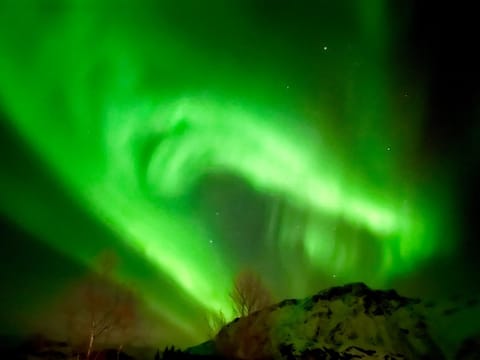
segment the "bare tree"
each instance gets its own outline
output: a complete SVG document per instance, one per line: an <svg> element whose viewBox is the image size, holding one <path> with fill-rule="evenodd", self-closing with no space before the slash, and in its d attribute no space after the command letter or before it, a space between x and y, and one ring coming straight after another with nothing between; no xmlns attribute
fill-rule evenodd
<svg viewBox="0 0 480 360"><path fill-rule="evenodd" d="M234 285L230 295L233 305L235 313L241 317L247 316L254 312L263 308L271 304L272 302L272 297L270 292L259 276L254 272L250 270L244 270L237 275L234 281Z"/></svg>
<svg viewBox="0 0 480 360"><path fill-rule="evenodd" d="M207 315L206 322L208 329L208 335L209 339L213 339L217 334L227 323L224 313L220 310L216 312L211 312Z"/></svg>
<svg viewBox="0 0 480 360"><path fill-rule="evenodd" d="M71 342L86 353L85 359L90 360L97 342L101 340L106 342L111 336L119 343L117 353L120 354L127 335L135 325L137 304L132 292L124 289L112 280L112 272L116 263L113 257L109 255L100 257L98 270L89 274L72 287L67 296L67 306L66 310L67 320L67 329L69 333Z"/></svg>
<svg viewBox="0 0 480 360"><path fill-rule="evenodd" d="M118 306L116 314L117 320L117 325L115 331L117 338L118 345L117 352L117 360L120 358L120 354L123 349L124 345L127 340L132 338L132 334L138 321L138 312L137 314L138 307L136 299L132 291L125 291L122 297L122 300Z"/></svg>
<svg viewBox="0 0 480 360"><path fill-rule="evenodd" d="M269 323L270 312L262 313L257 316L250 316L239 318L232 327L222 329L215 338L215 344L218 352L228 359L265 359L269 358L268 354L271 354L272 348L272 344L269 340L269 333L264 326Z"/></svg>

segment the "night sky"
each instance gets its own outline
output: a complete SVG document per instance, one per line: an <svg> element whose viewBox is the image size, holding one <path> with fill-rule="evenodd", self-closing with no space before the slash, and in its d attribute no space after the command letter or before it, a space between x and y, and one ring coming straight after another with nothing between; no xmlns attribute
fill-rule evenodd
<svg viewBox="0 0 480 360"><path fill-rule="evenodd" d="M306 296L329 286L360 280L377 289L394 287L405 295L435 298L480 293L477 218L479 208L480 82L473 5L428 7L413 1L354 1L218 0L204 2L168 0L127 7L123 1L58 1L42 2L3 2L0 6L0 223L3 232L0 244L0 332L20 333L32 330L68 285L92 269L100 253L110 250L120 259L114 280L138 293L151 320L149 337L159 342L190 345L205 339L204 318L208 312L221 310L232 316L228 295L235 274L247 267L260 273L277 299Z"/></svg>

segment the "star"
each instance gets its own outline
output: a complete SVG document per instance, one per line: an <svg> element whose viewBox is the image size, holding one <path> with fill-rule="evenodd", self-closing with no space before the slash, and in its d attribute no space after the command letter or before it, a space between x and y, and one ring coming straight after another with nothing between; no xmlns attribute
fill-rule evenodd
<svg viewBox="0 0 480 360"><path fill-rule="evenodd" d="M326 46L324 46L323 49L325 51L329 48Z"/></svg>

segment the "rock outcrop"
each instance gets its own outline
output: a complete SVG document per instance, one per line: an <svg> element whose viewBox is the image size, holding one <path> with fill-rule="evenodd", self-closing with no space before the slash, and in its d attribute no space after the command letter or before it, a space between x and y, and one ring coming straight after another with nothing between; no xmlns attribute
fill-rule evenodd
<svg viewBox="0 0 480 360"><path fill-rule="evenodd" d="M400 296L393 290L386 291L372 290L362 283L355 283L339 287L334 287L302 300L292 299L286 300L254 313L247 317L236 319L221 330L215 340L217 352L229 358L242 359L411 359L444 359L442 352L432 338L424 316L416 310L417 300Z"/></svg>

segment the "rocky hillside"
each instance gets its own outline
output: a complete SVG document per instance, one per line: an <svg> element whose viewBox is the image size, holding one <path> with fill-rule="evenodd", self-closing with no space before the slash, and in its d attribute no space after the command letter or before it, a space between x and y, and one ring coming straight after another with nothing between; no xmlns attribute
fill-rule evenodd
<svg viewBox="0 0 480 360"><path fill-rule="evenodd" d="M293 299L283 301L243 318L238 318L226 326L218 333L214 344L219 354L238 359L406 359L431 359L440 360L446 358L433 338L425 315L419 310L419 300L402 297L393 290L385 291L373 290L360 282L339 287L334 287L302 300Z"/></svg>

